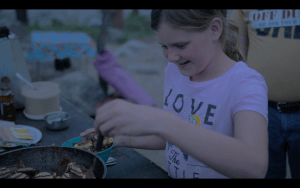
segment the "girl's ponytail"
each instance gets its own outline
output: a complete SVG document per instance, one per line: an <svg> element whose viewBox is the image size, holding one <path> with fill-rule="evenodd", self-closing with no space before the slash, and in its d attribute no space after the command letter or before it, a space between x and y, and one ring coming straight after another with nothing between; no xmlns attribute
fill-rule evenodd
<svg viewBox="0 0 300 188"><path fill-rule="evenodd" d="M238 27L234 25L231 21L227 21L227 29L225 33L225 40L223 44L223 50L226 55L233 60L238 62L239 61L245 61L245 57L243 54L239 41L238 31Z"/></svg>

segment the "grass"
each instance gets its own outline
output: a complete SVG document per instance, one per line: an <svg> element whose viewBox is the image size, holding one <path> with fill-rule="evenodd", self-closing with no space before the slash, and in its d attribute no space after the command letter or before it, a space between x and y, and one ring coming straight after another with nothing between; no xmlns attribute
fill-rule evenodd
<svg viewBox="0 0 300 188"><path fill-rule="evenodd" d="M125 20L124 36L120 38L119 38L118 42L123 43L131 39L141 39L147 37L153 36L155 32L151 30L150 25L150 20L147 16L137 15L133 14L135 13L131 13ZM88 34L89 34L95 41L100 33L100 28L98 27L91 27L87 25L81 25L83 26L72 24L65 24L58 22L52 21L52 25L40 26L38 22L36 21L34 25L30 26L26 26L25 29L30 32L33 31L59 31L80 32L84 32Z"/></svg>
<svg viewBox="0 0 300 188"><path fill-rule="evenodd" d="M123 43L130 39L141 39L147 37L153 36L155 34L153 30L151 29L150 24L150 20L147 16L137 15L136 15L132 12L125 20L124 37L120 38L118 42Z"/></svg>

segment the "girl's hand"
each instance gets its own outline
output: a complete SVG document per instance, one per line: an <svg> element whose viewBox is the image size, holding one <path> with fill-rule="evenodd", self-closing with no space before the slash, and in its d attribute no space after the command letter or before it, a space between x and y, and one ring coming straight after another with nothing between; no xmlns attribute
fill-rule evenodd
<svg viewBox="0 0 300 188"><path fill-rule="evenodd" d="M105 104L97 110L96 114L95 123L95 131L98 135L99 130L104 136L114 137L115 138L128 137L129 135L136 136L141 136L155 134L157 128L159 123L167 120L169 116L175 117L163 110L149 106L133 104L124 100L116 99L112 101Z"/></svg>
<svg viewBox="0 0 300 188"><path fill-rule="evenodd" d="M84 131L85 132L80 133L80 136L83 137L88 135L95 131L95 128L91 128Z"/></svg>
<svg viewBox="0 0 300 188"><path fill-rule="evenodd" d="M113 146L114 148L119 147L123 147L128 145L129 137L130 136L116 136L112 139L114 139L114 146ZM81 137L89 136L91 133L95 131L95 128L90 128L92 129L88 129L81 133L80 134Z"/></svg>

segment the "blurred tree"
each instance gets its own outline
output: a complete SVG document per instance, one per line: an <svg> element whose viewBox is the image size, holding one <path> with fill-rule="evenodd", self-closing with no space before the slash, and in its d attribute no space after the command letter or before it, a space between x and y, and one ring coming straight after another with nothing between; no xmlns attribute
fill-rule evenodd
<svg viewBox="0 0 300 188"><path fill-rule="evenodd" d="M102 12L102 23L100 27L100 33L97 39L97 50L98 54L102 55L104 52L105 48L105 44L107 37L107 29L109 26L110 20L113 10L103 9Z"/></svg>
<svg viewBox="0 0 300 188"><path fill-rule="evenodd" d="M23 24L28 25L27 10L28 9L16 9L16 14L17 20L22 22Z"/></svg>
<svg viewBox="0 0 300 188"><path fill-rule="evenodd" d="M102 23L100 27L100 33L97 39L97 52L100 56L101 55L104 53L107 36L107 29L109 26L110 20L113 10L102 9ZM99 74L99 78L100 86L103 88L105 96L106 97L108 93L108 84L106 80L104 80Z"/></svg>
<svg viewBox="0 0 300 188"><path fill-rule="evenodd" d="M138 9L133 9L133 13L136 15L138 15Z"/></svg>
<svg viewBox="0 0 300 188"><path fill-rule="evenodd" d="M111 16L112 18L112 23L113 27L115 27L119 29L124 29L125 25L125 23L123 17L123 11L122 9L118 9L113 11Z"/></svg>

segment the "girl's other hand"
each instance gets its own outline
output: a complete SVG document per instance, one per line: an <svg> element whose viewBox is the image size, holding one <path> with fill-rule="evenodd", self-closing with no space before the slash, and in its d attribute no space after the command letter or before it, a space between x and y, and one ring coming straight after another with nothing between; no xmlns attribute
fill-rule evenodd
<svg viewBox="0 0 300 188"><path fill-rule="evenodd" d="M81 133L80 134L81 137L87 136L91 134L91 133L95 131L95 128L92 128L88 129Z"/></svg>

